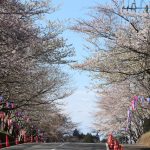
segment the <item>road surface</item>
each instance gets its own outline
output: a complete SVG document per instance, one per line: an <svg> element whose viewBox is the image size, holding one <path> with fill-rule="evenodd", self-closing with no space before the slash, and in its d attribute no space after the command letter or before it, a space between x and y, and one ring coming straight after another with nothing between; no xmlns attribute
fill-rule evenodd
<svg viewBox="0 0 150 150"><path fill-rule="evenodd" d="M12 146L8 148L3 148L0 150L108 150L107 146L105 145L107 144L94 144L78 143L46 143L40 144L42 143L37 144L35 143L33 143L28 144L22 144L14 146ZM150 148L146 147L131 145L124 145L124 150L150 150Z"/></svg>
<svg viewBox="0 0 150 150"><path fill-rule="evenodd" d="M82 143L84 144L80 143L48 143L38 144L34 143L36 144L21 144L16 146L12 146L9 148L4 148L1 150L106 150L106 144L86 144Z"/></svg>
<svg viewBox="0 0 150 150"><path fill-rule="evenodd" d="M150 147L146 147L142 146L138 145L140 146L134 145L124 145L124 150L150 150Z"/></svg>

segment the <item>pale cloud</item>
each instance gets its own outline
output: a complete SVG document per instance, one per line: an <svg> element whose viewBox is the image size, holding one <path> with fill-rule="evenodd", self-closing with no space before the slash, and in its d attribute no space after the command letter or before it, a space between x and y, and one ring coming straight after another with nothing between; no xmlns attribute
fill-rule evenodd
<svg viewBox="0 0 150 150"><path fill-rule="evenodd" d="M65 111L69 114L73 121L79 123L79 128L81 128L82 132L90 132L90 129L94 121L94 114L96 111L96 100L95 93L85 88L83 88L76 90L71 96L65 99L66 102Z"/></svg>

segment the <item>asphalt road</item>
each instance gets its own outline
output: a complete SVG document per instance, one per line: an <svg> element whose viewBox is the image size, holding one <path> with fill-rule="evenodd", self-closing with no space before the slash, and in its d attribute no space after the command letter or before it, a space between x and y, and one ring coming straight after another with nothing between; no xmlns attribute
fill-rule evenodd
<svg viewBox="0 0 150 150"><path fill-rule="evenodd" d="M22 144L15 146L13 146L9 148L2 148L2 150L107 150L106 148L106 144L86 144L82 143L84 144L80 143L45 143L41 144Z"/></svg>
<svg viewBox="0 0 150 150"><path fill-rule="evenodd" d="M14 146L12 146L8 148L3 148L0 150L108 150L106 144L94 144L78 143L44 143L40 144L39 142L39 144L33 143L30 143L26 144L22 144ZM146 147L139 146L135 145L124 145L124 150L150 150L150 148Z"/></svg>
<svg viewBox="0 0 150 150"><path fill-rule="evenodd" d="M124 145L124 150L150 150L150 147L146 147L138 145L139 146L135 145Z"/></svg>

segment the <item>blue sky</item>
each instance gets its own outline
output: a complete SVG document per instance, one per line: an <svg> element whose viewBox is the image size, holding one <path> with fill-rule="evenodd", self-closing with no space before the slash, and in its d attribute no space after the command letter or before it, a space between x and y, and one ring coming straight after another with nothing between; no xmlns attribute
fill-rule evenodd
<svg viewBox="0 0 150 150"><path fill-rule="evenodd" d="M80 71L70 70L72 69L68 70L68 71L72 77L72 83L76 90L72 95L65 99L65 111L69 114L73 121L79 123L79 127L80 131L86 133L86 132L90 132L91 127L94 120L93 116L95 111L96 104L95 103L96 99L95 97L95 93L94 93L85 87L89 86L90 80L89 76L88 78L88 73L85 73ZM56 5L60 4L60 8L53 14L52 15L53 19L60 20L63 22L63 20L70 22L67 20L73 21L74 19L85 18L83 19L88 18L87 11L88 13L88 8L95 4L96 1L92 0L53 0L53 4ZM82 37L78 34L74 32L68 30L64 32L63 36L68 39L68 42L72 44L76 51L76 55L75 59L81 61L87 56L87 52L84 49L83 44L85 44L85 42Z"/></svg>
<svg viewBox="0 0 150 150"><path fill-rule="evenodd" d="M79 123L79 127L80 131L85 133L91 131L93 125L91 124L95 121L93 116L96 111L96 97L95 93L87 88L86 87L90 85L90 78L88 77L88 73L83 72L75 70L68 69L67 71L69 72L72 77L72 83L76 90L72 95L65 99L65 111L69 114L73 121ZM82 18L83 19L87 19L88 17L87 12L88 14L88 8L95 5L97 2L101 2L98 0L54 0L52 1L54 5L59 5L60 3L60 8L53 14L51 15L52 19L63 21L64 19L66 24L68 24L76 19ZM64 32L63 36L68 39L68 43L69 43L73 44L73 48L74 46L76 51L76 56L74 59L81 61L87 56L90 54L84 50L84 46L83 45L87 44L83 39L80 34L79 34L68 30ZM105 0L101 1L104 3L107 1Z"/></svg>
<svg viewBox="0 0 150 150"><path fill-rule="evenodd" d="M92 91L85 87L90 86L90 78L88 77L88 73L83 72L75 70L68 69L67 72L69 72L72 77L72 84L76 89L76 91L69 97L65 99L65 111L71 116L73 121L79 123L79 128L82 132L86 133L91 131L92 123L94 122L94 118L93 116L96 111L96 94ZM73 19L87 19L88 17L87 13L89 12L88 8L93 6L97 3L101 3L105 4L110 2L112 0L52 0L53 4L56 5L60 5L60 7L55 13L51 15L51 19L55 20L59 20L68 25L71 22L75 20ZM83 39L80 34L67 30L63 33L64 37L68 39L68 43L72 43L75 48L76 52L76 56L74 59L78 60L79 62L83 60L85 57L89 55L89 53L85 50L83 45L87 44ZM145 1L149 1L147 0L138 0L137 3L143 2L142 5ZM130 6L133 1L134 0L130 0ZM125 1L127 6L128 1Z"/></svg>

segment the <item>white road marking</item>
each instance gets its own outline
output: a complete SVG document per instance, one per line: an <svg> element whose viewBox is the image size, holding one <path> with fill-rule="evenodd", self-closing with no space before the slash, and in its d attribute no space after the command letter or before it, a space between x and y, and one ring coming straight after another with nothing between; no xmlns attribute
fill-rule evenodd
<svg viewBox="0 0 150 150"><path fill-rule="evenodd" d="M62 144L57 147L61 147L65 145L65 143Z"/></svg>
<svg viewBox="0 0 150 150"><path fill-rule="evenodd" d="M56 145L56 149L50 149L52 150L56 150L57 148L57 147L60 147L64 146L65 144L64 143L60 145L59 146L57 146Z"/></svg>
<svg viewBox="0 0 150 150"><path fill-rule="evenodd" d="M109 147L107 143L106 144L106 150L109 150Z"/></svg>

